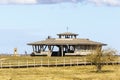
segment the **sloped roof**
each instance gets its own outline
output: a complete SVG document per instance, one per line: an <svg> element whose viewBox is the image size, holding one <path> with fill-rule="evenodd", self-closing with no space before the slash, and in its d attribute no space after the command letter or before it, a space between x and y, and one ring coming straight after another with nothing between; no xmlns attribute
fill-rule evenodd
<svg viewBox="0 0 120 80"><path fill-rule="evenodd" d="M62 38L52 38L48 39L45 40L41 41L40 41L29 43L27 44L30 45L106 45L106 44L98 42L92 41L88 39L84 39L76 38L78 39L68 38L70 39Z"/></svg>
<svg viewBox="0 0 120 80"><path fill-rule="evenodd" d="M61 36L68 35L68 36L73 35L77 35L75 36L79 35L74 33L69 32L65 32L63 33L57 34L58 36L61 35Z"/></svg>

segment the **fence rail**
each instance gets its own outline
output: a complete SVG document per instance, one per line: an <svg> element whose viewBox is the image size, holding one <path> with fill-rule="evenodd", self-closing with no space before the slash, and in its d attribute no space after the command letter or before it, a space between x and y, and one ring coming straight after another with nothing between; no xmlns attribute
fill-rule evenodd
<svg viewBox="0 0 120 80"><path fill-rule="evenodd" d="M17 60L19 61L13 61L9 60L5 61L0 61L0 68L22 68L37 67L57 67L64 66L62 67L67 66L73 66L88 65L96 65L93 63L85 61L86 59L83 60L79 59L66 59L64 58L63 60L59 60L57 59L51 60L49 59L45 61L42 59L38 61L39 60L28 60L24 61L26 60L22 61ZM115 61L113 62L105 62L101 64L108 65L120 65L120 61Z"/></svg>

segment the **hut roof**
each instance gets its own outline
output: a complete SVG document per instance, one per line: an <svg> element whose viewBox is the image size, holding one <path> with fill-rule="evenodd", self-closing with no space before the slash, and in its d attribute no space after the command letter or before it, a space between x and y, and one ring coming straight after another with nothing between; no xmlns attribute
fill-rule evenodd
<svg viewBox="0 0 120 80"><path fill-rule="evenodd" d="M51 38L49 39L48 39L40 41L29 43L27 44L30 45L106 45L106 44L98 42L92 41L88 39L84 39L76 38L78 39L70 38L69 39L63 38Z"/></svg>

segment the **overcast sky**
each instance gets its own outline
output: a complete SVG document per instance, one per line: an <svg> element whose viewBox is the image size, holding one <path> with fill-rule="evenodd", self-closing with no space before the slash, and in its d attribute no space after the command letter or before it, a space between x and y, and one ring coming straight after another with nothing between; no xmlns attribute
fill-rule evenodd
<svg viewBox="0 0 120 80"><path fill-rule="evenodd" d="M17 46L19 53L24 53L26 50L29 54L32 50L32 47L25 45L30 42L37 41L44 39L49 35L53 37L57 37L56 34L58 33L67 32L66 28L69 27L69 32L79 33L79 38L88 38L94 41L102 42L108 44L107 48L108 47L114 48L117 49L120 53L120 36L119 38L120 30L120 0L0 0L0 49L0 53L13 53L13 49Z"/></svg>

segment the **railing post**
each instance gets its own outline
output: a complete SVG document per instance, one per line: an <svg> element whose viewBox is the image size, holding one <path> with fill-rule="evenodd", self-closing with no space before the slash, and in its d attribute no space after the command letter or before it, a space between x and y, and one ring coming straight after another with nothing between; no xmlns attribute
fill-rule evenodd
<svg viewBox="0 0 120 80"><path fill-rule="evenodd" d="M78 65L78 57L77 59L77 67Z"/></svg>
<svg viewBox="0 0 120 80"><path fill-rule="evenodd" d="M117 64L115 65L118 65L118 61L114 62Z"/></svg>
<svg viewBox="0 0 120 80"><path fill-rule="evenodd" d="M36 66L36 62L34 58L34 68Z"/></svg>
<svg viewBox="0 0 120 80"><path fill-rule="evenodd" d="M2 61L0 61L1 65L1 70L2 68Z"/></svg>
<svg viewBox="0 0 120 80"><path fill-rule="evenodd" d="M56 68L57 66L57 58L56 60Z"/></svg>
<svg viewBox="0 0 120 80"><path fill-rule="evenodd" d="M27 69L28 67L28 59L27 61Z"/></svg>
<svg viewBox="0 0 120 80"><path fill-rule="evenodd" d="M42 58L41 60L41 68L42 66Z"/></svg>
<svg viewBox="0 0 120 80"><path fill-rule="evenodd" d="M64 59L64 68L65 66L65 57Z"/></svg>
<svg viewBox="0 0 120 80"><path fill-rule="evenodd" d="M50 62L49 64L49 58L48 61L48 68L49 66Z"/></svg>
<svg viewBox="0 0 120 80"><path fill-rule="evenodd" d="M9 60L9 68L11 68L11 62Z"/></svg>
<svg viewBox="0 0 120 80"><path fill-rule="evenodd" d="M86 65L86 58L84 58L84 65Z"/></svg>
<svg viewBox="0 0 120 80"><path fill-rule="evenodd" d="M106 65L108 65L108 61L107 60Z"/></svg>
<svg viewBox="0 0 120 80"><path fill-rule="evenodd" d="M17 61L17 65L19 69L20 66L19 61Z"/></svg>
<svg viewBox="0 0 120 80"><path fill-rule="evenodd" d="M72 66L72 60L70 58L70 66Z"/></svg>
<svg viewBox="0 0 120 80"><path fill-rule="evenodd" d="M89 61L92 67L93 63L94 64L92 60Z"/></svg>
<svg viewBox="0 0 120 80"><path fill-rule="evenodd" d="M114 62L113 61L111 62L112 66L114 66Z"/></svg>

